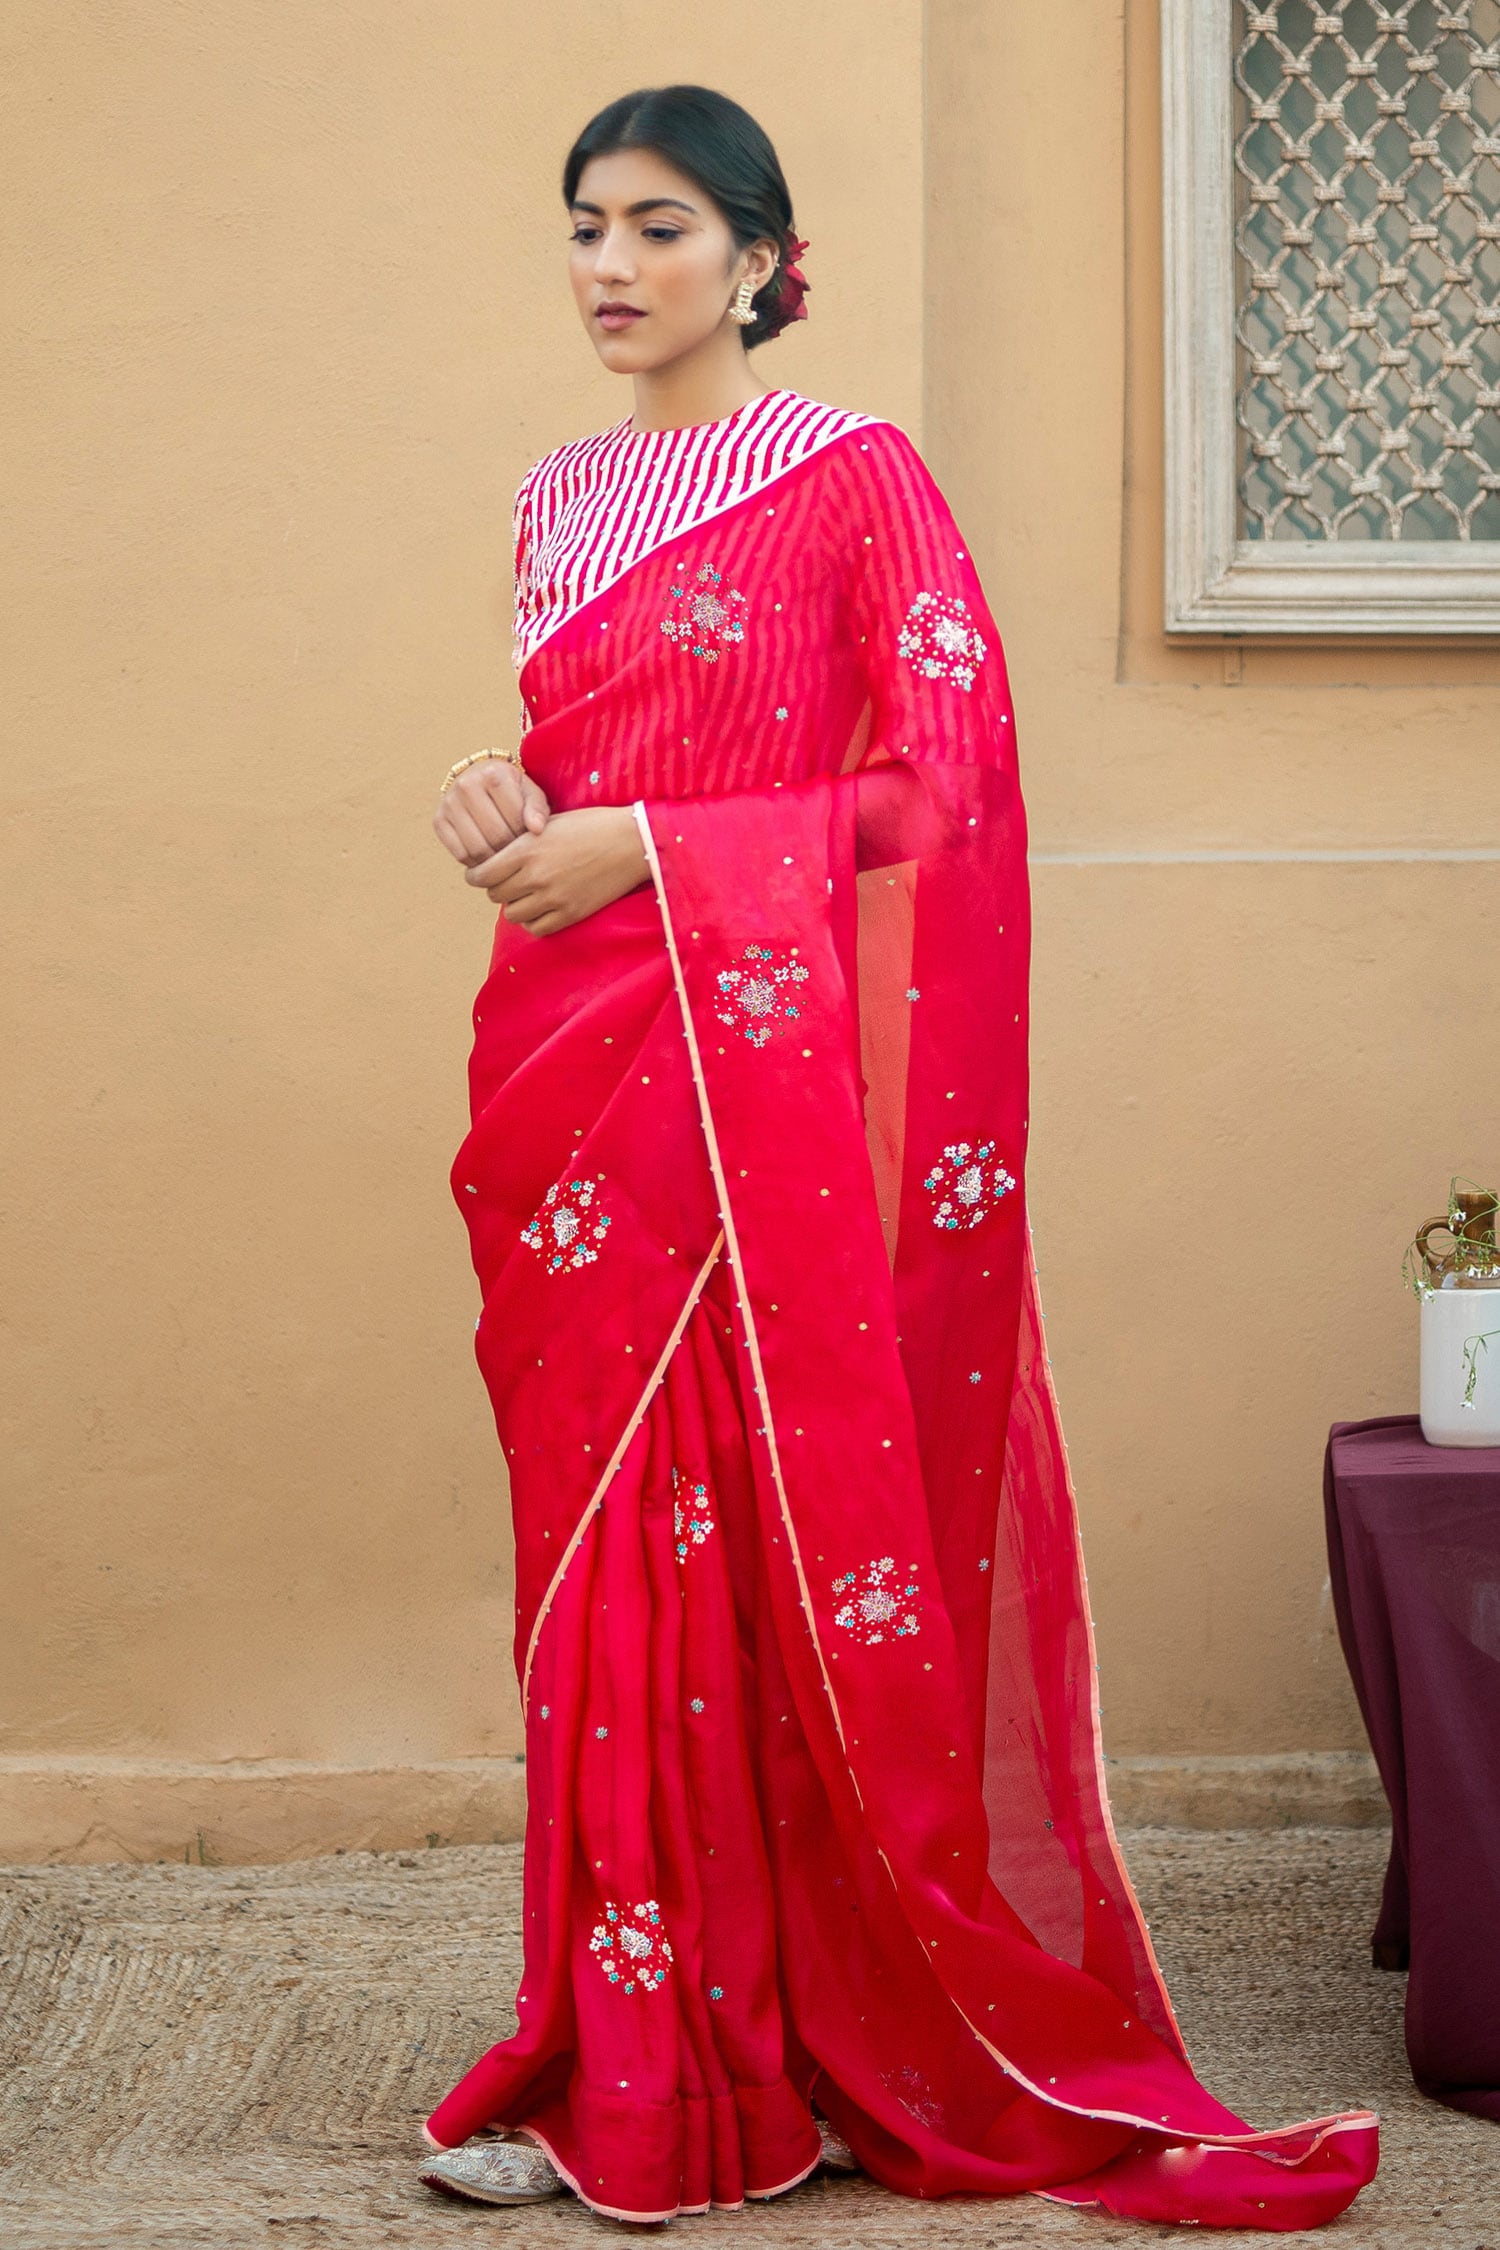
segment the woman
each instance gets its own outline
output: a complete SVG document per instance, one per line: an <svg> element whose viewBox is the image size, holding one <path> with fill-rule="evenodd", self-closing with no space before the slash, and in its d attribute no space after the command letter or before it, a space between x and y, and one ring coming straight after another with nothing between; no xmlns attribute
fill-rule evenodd
<svg viewBox="0 0 1500 2250"><path fill-rule="evenodd" d="M633 93L589 124L565 165L576 301L603 363L633 380L634 415L535 464L516 501L517 644L525 753L459 760L435 815L440 839L500 908L491 971L475 1005L471 1128L452 1173L483 1291L477 1346L511 1476L529 1793L519 2030L476 2063L428 2122L430 2184L494 2202L571 2190L597 2213L643 2223L780 2194L827 2162L914 2196L1031 2191L1144 2217L1285 2230L1333 2217L1374 2172L1377 2127L1366 2112L1256 2133L1207 2094L1191 2072L1111 1830L1100 1771L1092 1644L1063 1447L1043 1349L1025 1209L1028 930L1024 822L1003 653L964 539L909 439L892 424L760 385L745 354L804 311L790 201L773 148L742 109L700 87Z"/></svg>

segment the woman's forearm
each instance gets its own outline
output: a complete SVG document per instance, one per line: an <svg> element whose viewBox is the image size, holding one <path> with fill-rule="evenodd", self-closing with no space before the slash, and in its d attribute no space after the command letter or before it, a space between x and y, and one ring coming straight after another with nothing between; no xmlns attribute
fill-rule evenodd
<svg viewBox="0 0 1500 2250"><path fill-rule="evenodd" d="M634 814L629 806L589 806L552 814L540 832L520 835L496 854L466 870L466 881L487 891L507 919L537 935L554 934L609 904L649 880L649 868Z"/></svg>

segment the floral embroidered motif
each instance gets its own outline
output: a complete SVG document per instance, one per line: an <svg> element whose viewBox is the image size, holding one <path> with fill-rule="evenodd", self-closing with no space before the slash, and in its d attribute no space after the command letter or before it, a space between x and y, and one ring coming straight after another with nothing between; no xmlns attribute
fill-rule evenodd
<svg viewBox="0 0 1500 2250"><path fill-rule="evenodd" d="M979 1224L1017 1182L995 1155L996 1142L988 1140L975 1145L965 1141L947 1145L922 1183L934 1197L933 1223L941 1229L971 1229Z"/></svg>
<svg viewBox="0 0 1500 2250"><path fill-rule="evenodd" d="M916 1634L920 1628L914 1605L920 1600L916 1565L912 1563L904 1574L898 1572L893 1557L885 1556L834 1578L831 1591L847 1597L834 1612L834 1624L849 1631L866 1646Z"/></svg>
<svg viewBox="0 0 1500 2250"><path fill-rule="evenodd" d="M674 1464L672 1471L674 1499L674 1526L676 1558L680 1566L686 1562L690 1546L702 1546L715 1528L709 1505L709 1488L705 1481L690 1482Z"/></svg>
<svg viewBox="0 0 1500 2250"><path fill-rule="evenodd" d="M972 622L966 603L958 596L926 591L919 593L905 616L897 644L899 656L911 662L922 676L934 679L944 678L967 693L971 689L979 666L987 655L986 644Z"/></svg>
<svg viewBox="0 0 1500 2250"><path fill-rule="evenodd" d="M795 947L785 954L764 944L747 943L740 958L746 966L719 971L717 979L721 1004L715 1011L718 1021L733 1028L742 1028L747 1041L762 1048L777 1030L800 1018L801 1011L791 994L809 979L809 969L795 958Z"/></svg>
<svg viewBox="0 0 1500 2250"><path fill-rule="evenodd" d="M596 1210L597 1180L576 1178L568 1182L555 1182L520 1235L522 1241L545 1255L548 1272L580 1268L597 1260L599 1250L592 1245L603 1244L612 1221L609 1215Z"/></svg>
<svg viewBox="0 0 1500 2250"><path fill-rule="evenodd" d="M672 1948L662 1932L659 1902L651 1898L632 1907L605 1900L605 1921L594 1926L589 1949L599 1957L601 1966L610 1983L622 1986L626 1994L652 1991L661 1985L673 1960Z"/></svg>
<svg viewBox="0 0 1500 2250"><path fill-rule="evenodd" d="M745 640L746 597L736 589L724 589L722 574L706 561L690 579L670 586L672 601L680 606L661 620L660 629L666 637L707 663L720 661L723 645L738 645Z"/></svg>

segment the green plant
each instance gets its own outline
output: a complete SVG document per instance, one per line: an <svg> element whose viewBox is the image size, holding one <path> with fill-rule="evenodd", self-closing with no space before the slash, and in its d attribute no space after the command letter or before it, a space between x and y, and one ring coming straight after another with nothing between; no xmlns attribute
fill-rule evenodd
<svg viewBox="0 0 1500 2250"><path fill-rule="evenodd" d="M1451 1258L1456 1269L1472 1277L1500 1277L1500 1249L1495 1240L1496 1191L1458 1175L1451 1178L1446 1218L1423 1226L1403 1253L1402 1276L1405 1286L1420 1299L1430 1295L1438 1285L1431 1277L1431 1254L1427 1250L1427 1238L1433 1231L1445 1231L1452 1237L1453 1250L1445 1256L1444 1264ZM1470 1390L1474 1379L1471 1369Z"/></svg>
<svg viewBox="0 0 1500 2250"><path fill-rule="evenodd" d="M1467 1339L1463 1347L1462 1356L1466 1371L1466 1384L1461 1406L1472 1411L1477 1411L1474 1395L1477 1383L1478 1355L1481 1350L1486 1350L1493 1339L1500 1338L1500 1328L1473 1335Z"/></svg>

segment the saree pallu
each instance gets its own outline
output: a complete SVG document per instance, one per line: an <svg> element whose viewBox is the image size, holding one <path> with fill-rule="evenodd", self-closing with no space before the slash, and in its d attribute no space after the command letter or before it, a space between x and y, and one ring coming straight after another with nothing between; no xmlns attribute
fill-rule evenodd
<svg viewBox="0 0 1500 2250"><path fill-rule="evenodd" d="M1042 1334L1026 1209L1028 911L1025 826L1003 652L963 537L909 439L893 425L814 408L810 444L694 488L676 433L617 434L607 484L641 522L676 476L675 520L556 604L522 668L526 762L554 805L632 804L651 884L541 941L501 920L475 1015L470 1129L452 1172L483 1293L476 1345L511 1479L528 1790L520 2028L479 2060L428 2121L442 2147L496 2124L530 2134L595 2211L645 2221L779 2193L818 2164L817 2105L877 2182L911 2196L1034 2191L1147 2219L1288 2230L1332 2218L1374 2173L1377 2125L1364 2110L1258 2132L1210 2096L1191 2070L1112 1831L1102 1778L1094 1652L1069 1475ZM518 504L517 577L546 609L544 506L565 518L588 463L563 448L559 477ZM796 394L772 393L720 427L747 446Z"/></svg>

